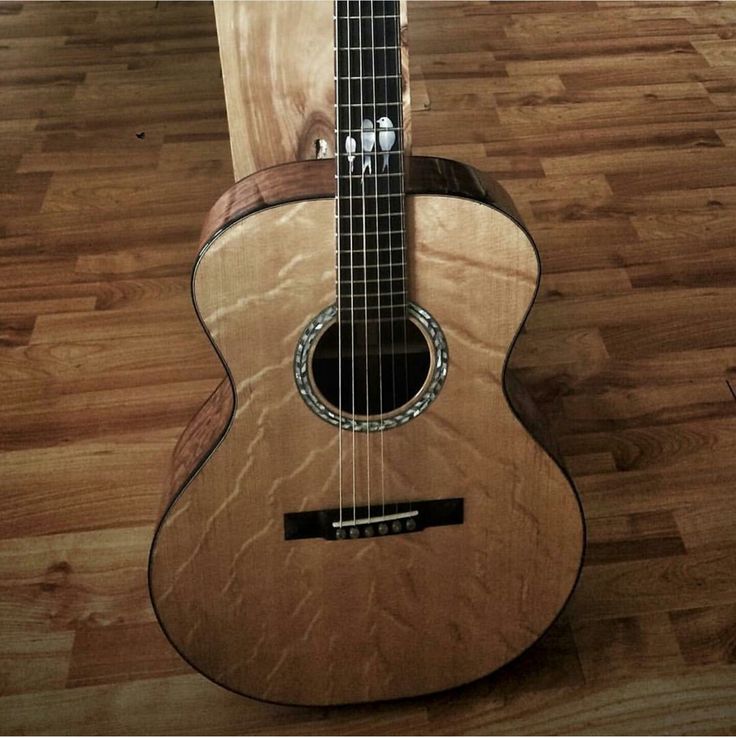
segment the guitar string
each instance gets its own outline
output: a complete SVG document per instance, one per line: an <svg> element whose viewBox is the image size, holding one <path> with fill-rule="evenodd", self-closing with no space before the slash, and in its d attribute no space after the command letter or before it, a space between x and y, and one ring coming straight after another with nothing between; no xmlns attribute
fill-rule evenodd
<svg viewBox="0 0 736 738"><path fill-rule="evenodd" d="M377 328L379 387L379 419L380 457L381 514L385 516L385 461L383 415L383 369L382 346L382 281L380 271L381 267L380 236L376 234L376 255L376 279L378 312ZM375 26L378 17L375 10L374 0L370 0L371 34L372 65L373 118L375 128L377 124L376 91L376 57ZM375 204L375 231L379 235L380 229L380 201L378 193L379 185L378 167L379 131L376 135L376 166L374 174ZM388 208L389 214L391 209L390 198L388 198ZM390 176L386 179L390 181Z"/></svg>
<svg viewBox="0 0 736 738"><path fill-rule="evenodd" d="M369 174L373 173L372 159L377 148L377 136L374 118L371 122L373 145L372 150L366 154L364 141L362 141L363 155L364 159L361 180L361 203L363 235L362 235L363 269L364 274L368 263L367 257L366 192L366 155L369 166ZM365 414L368 427L370 412L369 319L367 280L364 291L364 345L365 359L364 363L365 373ZM359 56L361 129L365 131L364 123L365 105L364 85L365 79L363 64L364 49L363 42L363 11L362 0L358 0L358 32ZM365 434L365 461L367 508L367 516L370 517L371 503L371 476L370 453L371 433L367 428Z"/></svg>
<svg viewBox="0 0 736 738"><path fill-rule="evenodd" d="M355 416L356 412L355 395L356 376L355 371L355 310L354 275L354 238L353 227L354 223L353 202L353 190L352 177L349 173L350 223L349 233L350 255L350 306L351 368L351 390L352 412L353 418L351 422L352 456L352 484L353 520L357 520L356 477L356 455L355 451L356 439L356 427ZM352 54L350 12L350 0L346 0L347 72L349 134L356 133L353 129L352 122L353 111L352 104L352 81L351 58Z"/></svg>
<svg viewBox="0 0 736 738"><path fill-rule="evenodd" d="M369 160L372 171L372 160L378 164L379 130L376 119L375 37L373 19L371 23L372 45L371 49L373 69L370 77L373 87L373 113L372 130L368 128L368 133L373 135L372 149L366 154L363 144L364 130L362 126L365 105L363 79L362 0L358 0L358 46L360 74L359 111L360 127L353 128L352 77L352 59L354 31L351 27L350 4L348 0L346 21L349 134L360 133L364 159L361 174L361 198L363 229L363 271L367 272L367 238L366 223L365 162ZM356 397L355 302L354 246L355 240L353 203L352 178L348 172L350 210L349 242L350 246L350 308L352 391L352 415L356 415ZM379 241L376 245L378 300L378 330L380 419L383 416L382 363L380 331L381 291ZM340 525L342 520L342 362L340 359L338 373L338 431L339 435L338 446L340 473ZM368 413L370 396L368 318L368 296L366 279L364 298L365 326L366 416ZM352 471L353 519L357 519L356 422L352 421ZM338 356L342 358L342 332L340 319L342 315L341 264L341 243L339 243L338 254ZM368 508L370 516L371 487L370 476L370 433L366 432L366 463ZM404 350L404 370L405 392L408 397L407 335L405 321L402 321ZM376 210L376 232L381 231L378 226L380 215L378 188L378 166L370 173L374 174ZM383 438L381 434L381 458L382 510L385 515L385 495ZM394 268L392 238L392 229L389 227L389 274L392 279ZM388 51L386 21L384 17L383 39L384 64L388 70ZM391 318L391 366L396 369L394 330L394 322ZM335 1L336 47L336 70L338 64L339 46L337 28L339 16L338 8L340 0ZM336 126L337 139L338 175L340 171L340 122ZM388 193L388 218L392 215L390 170L387 183ZM391 371L394 406L396 404L396 382L395 371ZM399 143L398 152L401 153L401 126L394 126L396 138ZM393 319L394 303L393 290L389 290L391 316ZM338 232L342 226L340 206L338 202ZM400 208L401 226L400 236L404 229L404 215ZM403 182L403 162L400 162L399 179ZM340 82L338 78L336 88L336 99L339 94ZM341 114L338 98L336 121ZM404 265L402 257L401 270L403 283L404 279ZM388 99L388 82L384 81L386 95ZM397 23L396 32L398 42L400 28ZM373 0L370 1L372 15L374 10ZM392 48L398 49L398 43Z"/></svg>
<svg viewBox="0 0 736 738"><path fill-rule="evenodd" d="M386 188L388 196L387 230L388 244L389 305L390 347L390 373L392 404L392 410L397 408L396 361L395 349L396 350L394 290L393 280L394 274L394 231L392 222L393 210L392 174L390 166L386 180ZM389 14L385 12L387 3L385 3L382 24L381 44L383 52L384 74L383 85L384 95L388 107L391 101L388 82L391 64L388 47L388 35L387 31L388 17L393 10L393 6L388 6ZM399 120L391 122L398 128ZM385 500L382 513L385 516ZM389 154L389 162L393 161ZM399 145L396 150L401 150ZM393 118L397 118L395 112Z"/></svg>
<svg viewBox="0 0 736 738"><path fill-rule="evenodd" d="M335 122L336 192L335 200L337 260L337 317L338 339L338 467L339 505L339 531L343 525L343 496L342 409L342 294L341 290L342 276L342 260L341 256L342 248L341 238L342 232L340 199L341 182L340 177L341 172L340 159L341 144L340 121L341 116L339 82L339 36L338 32L339 0L335 0L334 9L334 72L336 81L335 88L336 107Z"/></svg>
<svg viewBox="0 0 736 738"><path fill-rule="evenodd" d="M394 231L392 226L393 204L391 158L389 153L389 167L386 179L387 207L386 219L387 224L388 258L388 273L389 285L388 296L390 343L390 373L392 404L393 409L397 408L396 360L395 351L396 347L395 324L395 312L393 280L394 274L394 245L393 241ZM388 20L391 15L392 7L388 7L389 12L386 11L388 3L384 3L384 13L381 19L381 46L383 57L384 73L382 77L384 98L387 108L391 108L392 100L389 90L389 79L394 76L396 71L390 61L387 30ZM393 132L397 136L400 121L392 110L392 117ZM385 487L385 464L382 456L382 483ZM382 515L385 515L385 493L382 499Z"/></svg>
<svg viewBox="0 0 736 738"><path fill-rule="evenodd" d="M400 4L398 0L394 0L395 12L392 21L394 25L395 36L393 40L394 51L393 51L396 67L395 71L398 76L397 97L397 107L401 114L401 125L396 128L396 140L398 144L399 188L398 194L400 201L399 213L400 221L399 238L401 247L400 260L403 311L401 323L403 336L404 400L409 401L408 343L407 338L408 306L407 261L408 257L406 241L407 239L405 215L404 145L405 147L403 113L403 77L401 47L401 29ZM398 502L395 510L401 510ZM407 510L412 506L407 501Z"/></svg>
<svg viewBox="0 0 736 738"><path fill-rule="evenodd" d="M404 100L403 93L403 76L402 63L400 2L393 0L397 10L393 20L395 29L394 50L394 57L397 65L398 83L397 89L398 107L401 113L401 124L396 132L396 140L398 144L399 188L400 208L399 206L401 251L400 260L403 310L402 315L404 381L405 397L408 402L409 398L408 348L407 343L408 303L407 263L408 259L407 238L405 215L405 205L404 152L405 140L404 136L403 109ZM407 501L407 510L412 506Z"/></svg>
<svg viewBox="0 0 736 738"><path fill-rule="evenodd" d="M397 406L396 363L395 349L396 347L395 324L394 316L395 314L393 282L390 282L389 298L390 328L390 339L391 343L390 354L392 401L392 409L395 410ZM393 230L390 216L388 220L389 276L393 278L394 271ZM383 18L382 43L383 49L385 71L388 75L389 59L387 44L387 18ZM389 203L391 203L392 188L390 175L387 179L387 190L389 194ZM384 81L385 98L389 99L387 77ZM393 212L390 204L389 209L389 217Z"/></svg>

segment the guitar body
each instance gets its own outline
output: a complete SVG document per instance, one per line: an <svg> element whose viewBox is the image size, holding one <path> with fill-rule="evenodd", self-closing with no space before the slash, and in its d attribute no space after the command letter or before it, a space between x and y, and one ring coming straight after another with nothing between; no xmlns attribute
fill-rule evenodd
<svg viewBox="0 0 736 738"><path fill-rule="evenodd" d="M508 401L504 375L507 358L533 299L538 283L538 258L528 235L468 168L446 161L413 159L408 176L406 206L410 300L430 312L444 332L449 357L445 382L428 408L409 421L380 433L342 433L344 487L363 499L371 469L375 496L380 483L388 502L463 498L463 523L429 528L409 534L347 540L285 539L285 514L336 508L339 450L337 428L312 411L296 388L294 362L297 343L311 319L335 300L333 171L320 161L273 168L238 184L213 210L193 278L193 294L199 317L227 369L232 387L233 411L212 450L171 503L157 531L151 553L150 584L155 610L168 637L188 662L215 682L242 694L279 703L325 705L372 701L429 693L472 681L502 666L533 644L558 615L577 581L583 549L583 525L577 496L557 463L527 430Z"/></svg>

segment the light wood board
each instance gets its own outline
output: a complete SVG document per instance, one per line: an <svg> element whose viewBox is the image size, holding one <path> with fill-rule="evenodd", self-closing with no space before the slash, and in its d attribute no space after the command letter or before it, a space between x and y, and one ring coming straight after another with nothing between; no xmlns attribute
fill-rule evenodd
<svg viewBox="0 0 736 738"><path fill-rule="evenodd" d="M334 37L333 2L329 0L216 0L214 4L230 132L233 166L236 179L277 164L316 158L320 140L325 142L324 156L334 156ZM401 0L402 66L404 74L404 144L406 152L411 152L411 114L407 41L406 0Z"/></svg>

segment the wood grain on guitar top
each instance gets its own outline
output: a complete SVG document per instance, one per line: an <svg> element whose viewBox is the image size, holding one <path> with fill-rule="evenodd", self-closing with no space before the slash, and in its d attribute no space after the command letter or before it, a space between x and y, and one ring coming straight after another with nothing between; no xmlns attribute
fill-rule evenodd
<svg viewBox="0 0 736 738"><path fill-rule="evenodd" d="M576 498L561 470L527 432L507 405L502 382L506 357L535 291L538 265L534 249L524 232L506 215L476 200L434 195L407 196L411 299L431 312L446 334L451 359L446 384L429 409L406 425L382 434L357 434L355 441L356 495L365 504L368 454L372 459L373 495L380 495L382 476L386 502L459 496L465 499L465 523L411 535L359 541L284 540L283 513L338 506L338 432L310 411L295 390L292 365L296 343L307 322L334 299L334 203L328 199L302 200L264 209L238 220L205 247L195 272L194 291L199 314L231 373L237 402L231 427L214 453L171 506L158 531L152 554L151 586L157 612L170 639L192 664L216 681L242 693L279 702L318 704L357 702L426 693L476 679L508 661L534 642L559 612L577 578L582 546L582 523ZM352 490L352 434L343 433L343 473L350 476L343 489ZM383 475L377 464L383 442Z"/></svg>

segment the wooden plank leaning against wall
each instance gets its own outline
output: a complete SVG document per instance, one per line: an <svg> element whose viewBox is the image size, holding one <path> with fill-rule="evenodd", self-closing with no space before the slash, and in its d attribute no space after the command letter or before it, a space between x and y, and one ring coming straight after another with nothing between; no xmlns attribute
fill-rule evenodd
<svg viewBox="0 0 736 738"><path fill-rule="evenodd" d="M247 0L217 0L214 4L235 176L238 180L252 173L281 163L316 158L318 140L326 141L325 157L334 155L333 6L332 0ZM407 152L411 152L411 118L409 86L404 85L404 141ZM408 60L406 0L402 0L402 64L405 80L409 79Z"/></svg>

